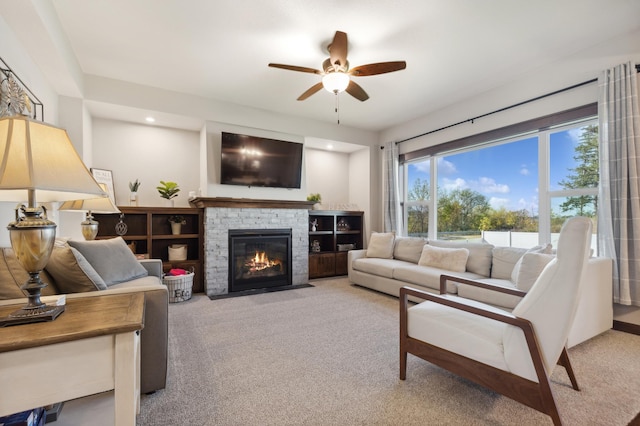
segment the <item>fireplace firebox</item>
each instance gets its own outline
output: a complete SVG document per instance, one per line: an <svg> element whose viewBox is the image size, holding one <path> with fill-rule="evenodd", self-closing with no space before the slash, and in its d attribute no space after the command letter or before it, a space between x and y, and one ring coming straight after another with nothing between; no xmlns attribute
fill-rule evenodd
<svg viewBox="0 0 640 426"><path fill-rule="evenodd" d="M229 234L229 293L243 291L292 285L291 261L292 257L291 246L291 229L230 229Z"/></svg>

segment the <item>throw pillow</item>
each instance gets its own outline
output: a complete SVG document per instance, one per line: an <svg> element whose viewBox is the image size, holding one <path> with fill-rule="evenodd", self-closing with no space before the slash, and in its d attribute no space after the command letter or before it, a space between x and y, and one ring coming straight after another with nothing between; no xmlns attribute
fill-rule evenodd
<svg viewBox="0 0 640 426"><path fill-rule="evenodd" d="M149 275L147 271L138 261L125 242L121 237L111 239L88 241L81 241L71 240L67 242L71 247L76 248L87 260L108 286Z"/></svg>
<svg viewBox="0 0 640 426"><path fill-rule="evenodd" d="M455 248L464 248L468 249L469 253L466 266L466 271L478 274L489 278L491 267L493 246L494 245L482 242L466 242L450 241L430 240L429 244L436 247Z"/></svg>
<svg viewBox="0 0 640 426"><path fill-rule="evenodd" d="M523 248L509 247L494 247L492 254L491 278L502 279L511 279L511 276L514 266L527 250Z"/></svg>
<svg viewBox="0 0 640 426"><path fill-rule="evenodd" d="M66 245L62 246L55 245L49 261L45 269L55 280L58 288L61 293L77 293L108 289L105 282L79 251Z"/></svg>
<svg viewBox="0 0 640 426"><path fill-rule="evenodd" d="M417 264L421 256L423 246L426 244L426 239L415 237L398 237L395 239L395 243L393 257L395 259L406 261Z"/></svg>
<svg viewBox="0 0 640 426"><path fill-rule="evenodd" d="M556 256L549 254L527 252L522 256L515 283L517 289L528 292L536 281L538 277L542 272L549 262L551 262Z"/></svg>
<svg viewBox="0 0 640 426"><path fill-rule="evenodd" d="M552 244L546 244L544 245L538 245L529 249L524 253L533 253L552 254ZM523 256L521 256L514 266L512 270L510 278L512 283L516 284L518 275L523 261Z"/></svg>
<svg viewBox="0 0 640 426"><path fill-rule="evenodd" d="M421 256L417 264L423 266L428 266L454 272L463 272L466 270L466 266L469 254L469 250L465 248L449 248L435 247L425 243Z"/></svg>
<svg viewBox="0 0 640 426"><path fill-rule="evenodd" d="M392 258L393 256L395 233L375 233L374 231L371 235L368 247L366 253L366 257L385 258Z"/></svg>

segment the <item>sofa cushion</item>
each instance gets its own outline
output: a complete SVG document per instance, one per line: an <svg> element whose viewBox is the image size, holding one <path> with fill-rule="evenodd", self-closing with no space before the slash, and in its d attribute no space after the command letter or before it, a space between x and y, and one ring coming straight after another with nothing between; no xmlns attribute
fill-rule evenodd
<svg viewBox="0 0 640 426"><path fill-rule="evenodd" d="M137 260L135 256L121 237L111 239L88 241L69 240L68 243L71 247L76 248L88 261L108 286L148 275L147 271Z"/></svg>
<svg viewBox="0 0 640 426"><path fill-rule="evenodd" d="M62 246L55 246L50 259L46 267L46 271L56 280L57 286L61 293L77 293L107 289L106 283L78 250L65 244Z"/></svg>
<svg viewBox="0 0 640 426"><path fill-rule="evenodd" d="M469 249L469 255L466 266L466 271L481 275L484 277L489 277L491 268L493 245L486 243L455 242L451 241L430 240L428 244L437 247L464 248Z"/></svg>
<svg viewBox="0 0 640 426"><path fill-rule="evenodd" d="M418 265L423 266L429 266L455 272L464 272L466 269L467 260L469 255L469 250L465 248L448 248L431 246L427 243L422 250L421 256L418 262Z"/></svg>
<svg viewBox="0 0 640 426"><path fill-rule="evenodd" d="M396 259L405 261L417 264L421 256L423 248L427 241L423 238L413 237L397 237L395 239L393 257Z"/></svg>
<svg viewBox="0 0 640 426"><path fill-rule="evenodd" d="M515 284L518 289L525 292L529 291L537 279L549 262L555 258L555 256L550 254L528 252L524 254L518 262L517 276L516 277Z"/></svg>
<svg viewBox="0 0 640 426"><path fill-rule="evenodd" d="M535 253L552 254L553 252L552 245L550 244L541 245L535 246L525 251L525 253ZM517 277L522 261L522 255L515 264L513 268L511 273L510 278L513 283L517 283Z"/></svg>
<svg viewBox="0 0 640 426"><path fill-rule="evenodd" d="M475 300L497 306L512 309L518 304L522 297L503 293L461 283L458 283L458 296ZM484 278L476 281L486 284L489 284L493 286L511 289L517 289L514 283L507 279Z"/></svg>
<svg viewBox="0 0 640 426"><path fill-rule="evenodd" d="M369 258L361 258L353 261L352 264L353 269L364 272L384 277L391 278L393 277L393 271L396 266L403 262L397 260L391 259Z"/></svg>
<svg viewBox="0 0 640 426"><path fill-rule="evenodd" d="M440 287L440 276L445 273L469 279L478 279L483 277L480 275L468 272L456 272L444 271L443 269L426 266L415 265L407 262L403 262L395 267L393 271L393 278L404 283L413 284L420 286L429 288L438 291ZM452 281L447 281L446 286L446 291L453 294L457 293L457 284Z"/></svg>
<svg viewBox="0 0 640 426"><path fill-rule="evenodd" d="M374 232L371 235L366 254L367 257L376 258L392 258L393 256L395 233L378 233Z"/></svg>
<svg viewBox="0 0 640 426"><path fill-rule="evenodd" d="M508 247L494 247L492 251L492 255L491 278L500 279L505 279L510 280L513 269L517 262L527 250L526 248Z"/></svg>
<svg viewBox="0 0 640 426"><path fill-rule="evenodd" d="M24 298L28 295L21 290L21 286L29 280L29 275L24 269L18 260L11 248L7 247L2 249L2 259L0 259L0 300L20 298ZM41 281L48 285L41 290L42 296L58 294L58 290L52 277L43 270L40 274Z"/></svg>

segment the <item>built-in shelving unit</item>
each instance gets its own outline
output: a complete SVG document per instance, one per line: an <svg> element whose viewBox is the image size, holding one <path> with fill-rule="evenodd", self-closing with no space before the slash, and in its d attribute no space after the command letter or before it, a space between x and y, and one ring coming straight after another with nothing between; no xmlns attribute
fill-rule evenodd
<svg viewBox="0 0 640 426"><path fill-rule="evenodd" d="M204 292L203 269L203 252L204 242L203 209L199 208L147 207L132 207L118 206L123 214L94 214L95 219L99 222L99 230L97 239L112 238L117 236L116 227L121 218L127 229L126 234L120 236L129 244L135 244L134 252L141 256L146 255L150 258L155 258L163 260L163 269L166 273L169 269L178 268L194 271L193 292ZM169 261L168 251L170 245L185 245L187 249L187 259L182 261ZM184 217L186 223L182 226L181 233L177 235L172 234L171 225L168 218L175 215L180 215Z"/></svg>
<svg viewBox="0 0 640 426"><path fill-rule="evenodd" d="M310 225L309 238L309 279L343 275L347 275L347 254L349 249L363 249L363 211L334 211L312 210L309 214ZM313 231L312 222L317 223Z"/></svg>

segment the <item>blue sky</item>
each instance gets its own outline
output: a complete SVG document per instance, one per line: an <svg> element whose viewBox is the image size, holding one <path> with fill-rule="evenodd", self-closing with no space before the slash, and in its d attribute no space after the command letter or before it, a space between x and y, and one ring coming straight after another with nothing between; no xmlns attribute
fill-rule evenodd
<svg viewBox="0 0 640 426"><path fill-rule="evenodd" d="M467 152L445 156L438 161L438 187L450 190L458 188L474 190L487 197L492 207L499 208L503 206L509 210L527 209L533 215L538 215L538 138L534 136L513 142ZM573 129L554 133L550 136L550 146L551 170L550 174L551 190L561 189L557 182L565 179L571 168L575 167L574 152L581 130ZM417 177L424 181L429 181L429 162L412 163L408 169L409 189Z"/></svg>

